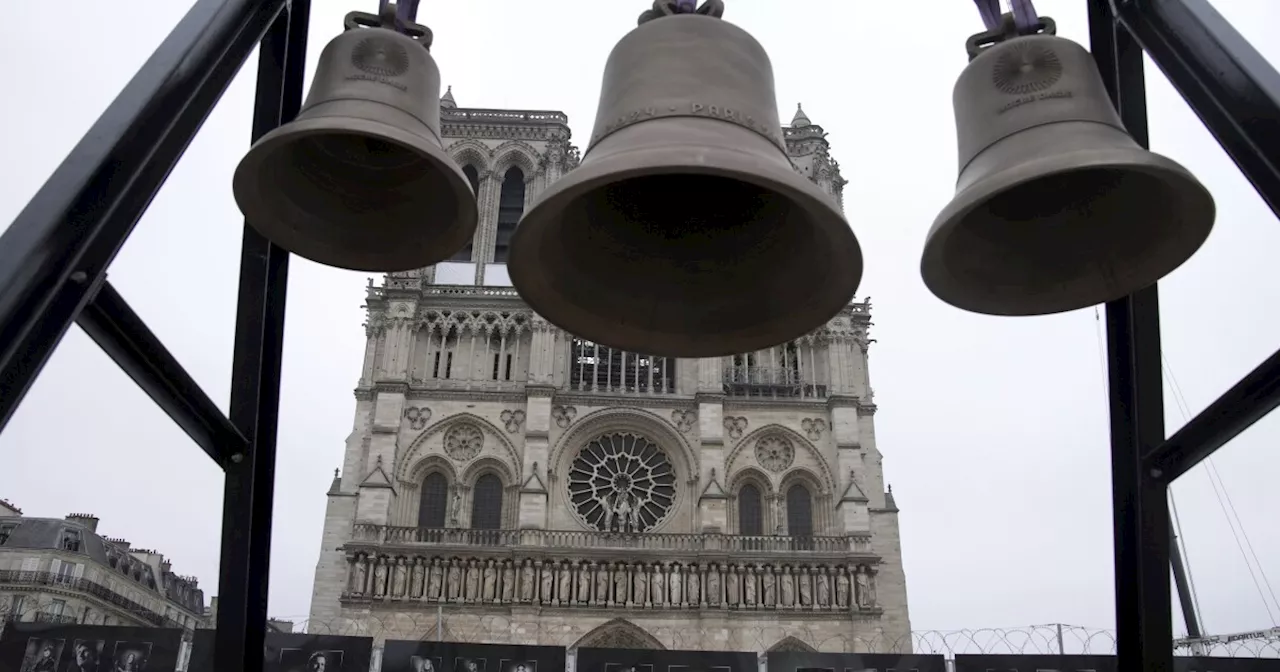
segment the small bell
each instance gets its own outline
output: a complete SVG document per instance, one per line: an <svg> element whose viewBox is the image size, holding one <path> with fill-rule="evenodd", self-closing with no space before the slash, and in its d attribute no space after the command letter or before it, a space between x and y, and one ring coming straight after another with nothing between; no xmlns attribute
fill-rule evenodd
<svg viewBox="0 0 1280 672"><path fill-rule="evenodd" d="M388 272L414 270L446 259L472 239L479 215L469 181L443 148L440 136L440 73L429 51L432 33L422 25L408 24L405 35L388 28L396 10L394 3L385 17L354 12L346 16L346 30L323 49L310 92L296 119L268 133L254 144L237 168L233 180L233 193L249 225L286 250L322 264L353 270Z"/></svg>
<svg viewBox="0 0 1280 672"><path fill-rule="evenodd" d="M971 61L959 77L953 96L959 145L960 170L956 195L937 218L926 240L921 266L924 282L937 297L963 310L996 315L1036 315L1069 311L1116 299L1153 284L1189 259L1208 237L1216 215L1212 195L1180 164L1141 148L1127 132L1109 98L1093 58L1080 44L1055 36L1053 20L1041 16L1044 33L1018 37L1007 14L1001 31L971 36L968 45Z"/></svg>
<svg viewBox="0 0 1280 672"><path fill-rule="evenodd" d="M863 270L859 244L834 199L796 171L788 155L778 116L771 64L763 47L744 30L722 20L720 0L707 1L694 13L680 13L673 1L660 0L614 48L607 61L595 128L579 167L548 187L528 209L512 238L508 271L515 287L535 312L578 337L625 350L675 357L713 357L770 348L821 327L852 300Z"/></svg>

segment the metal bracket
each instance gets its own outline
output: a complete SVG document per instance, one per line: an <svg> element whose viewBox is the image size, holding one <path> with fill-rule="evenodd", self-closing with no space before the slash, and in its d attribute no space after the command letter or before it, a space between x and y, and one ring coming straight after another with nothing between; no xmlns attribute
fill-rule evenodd
<svg viewBox="0 0 1280 672"><path fill-rule="evenodd" d="M410 21L403 21L396 17L396 7L395 3L389 3L380 15L356 11L349 12L344 18L344 31L359 29L386 29L401 33L422 44L425 49L430 50L433 43L433 32L427 27L421 24Z"/></svg>
<svg viewBox="0 0 1280 672"><path fill-rule="evenodd" d="M1000 27L972 35L966 41L966 50L971 61L988 48L1007 41L1030 35L1042 34L1047 35L1056 35L1056 22L1048 16L1039 16L1037 22L1029 31L1020 31L1012 13L1006 13L1001 16Z"/></svg>

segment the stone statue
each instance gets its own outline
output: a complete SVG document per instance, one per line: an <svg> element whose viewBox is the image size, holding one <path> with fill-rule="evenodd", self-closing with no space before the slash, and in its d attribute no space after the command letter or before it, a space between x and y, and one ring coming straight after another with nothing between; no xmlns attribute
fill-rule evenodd
<svg viewBox="0 0 1280 672"><path fill-rule="evenodd" d="M847 573L842 567L837 573L836 581L837 585L836 596L836 606L846 609L849 605L849 599L850 581Z"/></svg>
<svg viewBox="0 0 1280 672"><path fill-rule="evenodd" d="M551 562L548 560L543 563L541 570L541 581L539 597L542 604L549 604L553 602L554 580L554 569Z"/></svg>
<svg viewBox="0 0 1280 672"><path fill-rule="evenodd" d="M497 596L497 571L494 565L494 561L491 559L486 561L483 573L483 600L487 602L492 602Z"/></svg>
<svg viewBox="0 0 1280 672"><path fill-rule="evenodd" d="M373 574L374 578L373 595L380 597L385 595L387 580L387 566L382 558L377 558Z"/></svg>
<svg viewBox="0 0 1280 672"><path fill-rule="evenodd" d="M732 607L738 606L741 602L741 578L739 574L737 565L731 565L726 578L727 604Z"/></svg>
<svg viewBox="0 0 1280 672"><path fill-rule="evenodd" d="M624 563L618 562L614 564L614 598L617 604L622 605L630 601L628 568Z"/></svg>
<svg viewBox="0 0 1280 672"><path fill-rule="evenodd" d="M754 567L748 565L744 567L743 577L744 581L744 601L747 606L755 607L757 603L757 579Z"/></svg>
<svg viewBox="0 0 1280 672"><path fill-rule="evenodd" d="M630 528L633 533L638 533L642 532L641 517L640 515L641 511L641 507L637 504L631 511L629 519Z"/></svg>
<svg viewBox="0 0 1280 672"><path fill-rule="evenodd" d="M638 564L633 567L634 583L634 594L636 604L642 604L647 602L650 596L648 586L648 576L647 567L642 564Z"/></svg>
<svg viewBox="0 0 1280 672"><path fill-rule="evenodd" d="M395 564L392 569L392 588L391 593L392 597L402 597L406 594L407 580L407 569L404 557L398 557Z"/></svg>
<svg viewBox="0 0 1280 672"><path fill-rule="evenodd" d="M630 497L626 495L621 495L616 501L614 513L615 514L619 532L637 531L629 528L632 521L632 508L630 502Z"/></svg>
<svg viewBox="0 0 1280 672"><path fill-rule="evenodd" d="M663 606L667 604L665 592L665 578L664 569L660 563L655 562L653 565L653 572L651 582L653 601L654 606Z"/></svg>
<svg viewBox="0 0 1280 672"><path fill-rule="evenodd" d="M812 577L810 573L810 568L802 566L800 575L798 576L800 601L801 606L808 607L812 606Z"/></svg>
<svg viewBox="0 0 1280 672"><path fill-rule="evenodd" d="M671 573L669 582L670 592L670 605L677 606L684 604L682 569L681 565L677 563L673 563L671 567Z"/></svg>
<svg viewBox="0 0 1280 672"><path fill-rule="evenodd" d="M718 606L721 602L722 594L721 587L720 566L712 564L708 569L706 581L706 591L707 603L714 606Z"/></svg>
<svg viewBox="0 0 1280 672"><path fill-rule="evenodd" d="M461 576L462 568L458 565L456 560L451 559L447 568L447 596L449 601L455 601L460 598L461 590Z"/></svg>
<svg viewBox="0 0 1280 672"><path fill-rule="evenodd" d="M529 559L525 559L521 572L520 588L521 590L521 600L524 602L532 602L533 596L535 585L535 572Z"/></svg>
<svg viewBox="0 0 1280 672"><path fill-rule="evenodd" d="M830 576L828 575L826 567L819 567L817 579L817 605L824 608L830 606Z"/></svg>
<svg viewBox="0 0 1280 672"><path fill-rule="evenodd" d="M472 559L468 563L466 577L466 601L479 601L480 597L480 577L481 571L476 560Z"/></svg>
<svg viewBox="0 0 1280 672"><path fill-rule="evenodd" d="M414 558L411 570L411 578L410 593L411 597L418 599L423 596L425 570L422 562L422 558Z"/></svg>
<svg viewBox="0 0 1280 672"><path fill-rule="evenodd" d="M353 572L353 584L351 587L351 592L358 595L364 593L366 589L367 577L367 558L363 555L357 555L354 565Z"/></svg>
<svg viewBox="0 0 1280 672"><path fill-rule="evenodd" d="M762 568L762 582L763 604L767 607L774 607L776 604L776 587L777 577L772 567L766 566Z"/></svg>
<svg viewBox="0 0 1280 672"><path fill-rule="evenodd" d="M781 606L786 607L792 607L795 603L795 593L793 577L788 566L784 566L780 579L781 585L780 593L781 595Z"/></svg>
<svg viewBox="0 0 1280 672"><path fill-rule="evenodd" d="M455 486L453 489L450 513L450 524L455 527L460 525L460 515L462 503L462 498L460 489Z"/></svg>
<svg viewBox="0 0 1280 672"><path fill-rule="evenodd" d="M615 507L609 505L605 502L601 501L605 509L604 522L604 531L609 532L613 531L613 524L615 513Z"/></svg>
<svg viewBox="0 0 1280 672"><path fill-rule="evenodd" d="M578 566L577 587L576 595L578 603L585 603L590 602L591 592L591 578L594 566L594 562Z"/></svg>
<svg viewBox="0 0 1280 672"><path fill-rule="evenodd" d="M501 577L502 588L501 589L501 599L503 603L508 603L512 602L514 598L515 578L515 573L510 560L504 560L502 568Z"/></svg>
<svg viewBox="0 0 1280 672"><path fill-rule="evenodd" d="M439 598L442 584L442 570L438 559L433 559L429 568L427 594L428 599L434 600Z"/></svg>
<svg viewBox="0 0 1280 672"><path fill-rule="evenodd" d="M870 599L870 580L863 567L859 567L855 575L856 591L855 599L858 608L869 608L873 605Z"/></svg>
<svg viewBox="0 0 1280 672"><path fill-rule="evenodd" d="M698 605L701 603L700 568L696 565L689 566L689 573L687 589L688 601L691 605Z"/></svg>
<svg viewBox="0 0 1280 672"><path fill-rule="evenodd" d="M595 590L594 603L598 605L603 605L609 603L610 585L608 567L607 563L601 562L597 568L595 576Z"/></svg>
<svg viewBox="0 0 1280 672"><path fill-rule="evenodd" d="M564 562L560 566L558 570L559 575L558 580L558 593L559 601L564 604L568 604L572 599L572 567L568 562Z"/></svg>

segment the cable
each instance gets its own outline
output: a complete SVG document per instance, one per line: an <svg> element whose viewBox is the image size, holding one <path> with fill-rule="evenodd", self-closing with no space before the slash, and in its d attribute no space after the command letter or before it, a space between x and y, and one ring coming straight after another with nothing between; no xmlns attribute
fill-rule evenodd
<svg viewBox="0 0 1280 672"><path fill-rule="evenodd" d="M1252 546L1242 522L1237 514L1233 520L1232 516L1235 512L1234 506L1228 507L1229 496L1226 492L1226 487L1214 465L1212 455L1206 458L1206 474L1234 538L1269 617L1276 626L1276 618L1262 586L1264 582L1274 602L1275 594L1255 553L1251 554L1254 562L1250 562L1250 553L1246 551L1246 544L1252 552ZM1161 352L1163 369L1168 378L1175 402L1185 422L1189 420L1190 414L1180 387L1164 352ZM1259 581L1257 574L1262 574L1262 582ZM1257 573L1255 573L1254 564L1257 564ZM1243 535L1244 543L1240 542Z"/></svg>

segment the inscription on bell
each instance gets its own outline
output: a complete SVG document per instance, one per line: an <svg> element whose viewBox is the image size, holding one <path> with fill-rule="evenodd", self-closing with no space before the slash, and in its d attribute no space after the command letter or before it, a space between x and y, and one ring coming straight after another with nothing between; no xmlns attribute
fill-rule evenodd
<svg viewBox="0 0 1280 672"><path fill-rule="evenodd" d="M997 110L997 114L1002 114L1021 106L1040 101L1052 99L1064 99L1073 97L1072 91L1052 91L1018 97L1004 104Z"/></svg>
<svg viewBox="0 0 1280 672"><path fill-rule="evenodd" d="M356 74L345 77L346 81L363 81L374 82L390 86L399 90L407 92L408 86L400 82L394 81L386 77L364 74Z"/></svg>
<svg viewBox="0 0 1280 672"><path fill-rule="evenodd" d="M660 117L689 116L710 117L742 126L760 134L785 151L785 145L776 137L780 128L774 129L767 124L759 122L754 116L725 106L692 102L644 107L619 116L605 124L603 128L591 138L590 144L593 145L604 137L622 128L644 121Z"/></svg>

